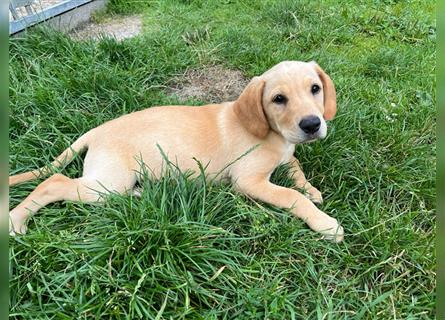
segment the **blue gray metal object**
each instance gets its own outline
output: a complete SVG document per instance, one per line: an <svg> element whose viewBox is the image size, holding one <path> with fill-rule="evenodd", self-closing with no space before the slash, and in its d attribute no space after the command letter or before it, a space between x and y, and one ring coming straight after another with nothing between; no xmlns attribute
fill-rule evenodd
<svg viewBox="0 0 445 320"><path fill-rule="evenodd" d="M9 34L12 35L16 33L20 32L31 26L35 25L47 20L55 17L62 14L75 9L91 2L95 0L67 0L49 8L43 10L39 12L28 15L17 20L10 21L9 26ZM29 2L29 0L12 0L14 4L18 4L24 2ZM12 3L10 1L10 8Z"/></svg>

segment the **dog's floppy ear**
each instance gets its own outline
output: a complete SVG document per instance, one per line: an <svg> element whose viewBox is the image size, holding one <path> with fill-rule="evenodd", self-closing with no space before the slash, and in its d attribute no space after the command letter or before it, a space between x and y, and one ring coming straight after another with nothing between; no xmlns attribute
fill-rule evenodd
<svg viewBox="0 0 445 320"><path fill-rule="evenodd" d="M234 104L234 111L243 126L252 134L260 138L265 138L268 133L270 127L263 109L262 98L265 81L258 77L254 77L241 94Z"/></svg>
<svg viewBox="0 0 445 320"><path fill-rule="evenodd" d="M325 120L332 120L335 115L337 110L336 105L336 92L335 87L332 80L316 62L312 61L312 63L323 84L324 100L324 112L323 116Z"/></svg>

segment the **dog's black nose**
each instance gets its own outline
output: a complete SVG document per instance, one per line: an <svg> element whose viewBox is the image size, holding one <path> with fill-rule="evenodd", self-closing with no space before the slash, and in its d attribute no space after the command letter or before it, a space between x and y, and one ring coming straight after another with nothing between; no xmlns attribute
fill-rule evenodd
<svg viewBox="0 0 445 320"><path fill-rule="evenodd" d="M321 123L319 117L315 116L309 116L304 118L300 121L299 126L305 133L309 134L313 134L319 130Z"/></svg>

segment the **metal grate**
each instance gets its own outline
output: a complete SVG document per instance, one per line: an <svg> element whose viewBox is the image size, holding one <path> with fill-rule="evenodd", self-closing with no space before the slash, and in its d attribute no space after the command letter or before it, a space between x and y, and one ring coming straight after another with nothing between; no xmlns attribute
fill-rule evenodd
<svg viewBox="0 0 445 320"><path fill-rule="evenodd" d="M9 0L9 20L11 21L20 19L31 15L36 14L46 9L56 5L64 1L65 0Z"/></svg>
<svg viewBox="0 0 445 320"><path fill-rule="evenodd" d="M89 12L95 8L104 7L108 0L9 0L10 19L9 24L9 34L12 35L16 34L34 25L47 21L52 21L57 18L60 19L58 23L66 28L71 24L71 20L81 21L78 13L76 17L77 20L73 18L72 12L77 12L77 9L86 5L93 4L90 10L84 10L80 15L85 15L85 19L89 19L91 12ZM62 19L61 17L67 17Z"/></svg>

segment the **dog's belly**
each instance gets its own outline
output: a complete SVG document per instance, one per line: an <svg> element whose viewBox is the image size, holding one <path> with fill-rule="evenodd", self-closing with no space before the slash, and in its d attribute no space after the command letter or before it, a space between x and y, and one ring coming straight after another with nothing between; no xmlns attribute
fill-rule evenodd
<svg viewBox="0 0 445 320"><path fill-rule="evenodd" d="M95 134L96 138L90 145L87 157L95 162L111 161L118 163L122 170L131 170L139 176L141 172L145 172L155 178L161 177L168 168L177 168L183 172L192 171L196 175L200 173L200 166L204 168L207 176L225 177L226 173L222 171L225 165L230 159L221 140L221 134L216 122L216 109L212 107L211 111L204 112L207 108L202 107L199 112L193 112L188 108L165 108L161 107L149 112L145 111L122 117L115 120L106 125L97 128ZM85 173L91 175L101 170L97 165L85 163Z"/></svg>
<svg viewBox="0 0 445 320"><path fill-rule="evenodd" d="M199 175L203 168L207 177L215 177L222 178L227 176L227 168L225 171L224 164L227 162L224 156L214 149L210 152L205 152L186 143L188 142L183 140L181 145L173 143L171 144L167 141L162 141L156 140L150 145L146 146L143 151L134 154L134 161L133 166L139 168L144 167L149 175L155 178L161 177L169 170L179 170L183 172L191 171L193 176Z"/></svg>
<svg viewBox="0 0 445 320"><path fill-rule="evenodd" d="M150 178L158 179L164 175L168 170L172 171L179 170L182 172L191 172L191 176L198 176L203 168L208 179L215 178L218 180L228 177L228 168L224 167L230 162L217 148L208 151L201 148L197 148L195 144L190 144L188 139L182 139L179 144L178 141L167 138L161 139L154 134L143 142L139 141L136 142L132 139L122 140L114 140L112 144L103 143L90 147L85 158L84 165L84 176L103 182L112 182L117 179L126 181L133 179L139 180L147 175Z"/></svg>

